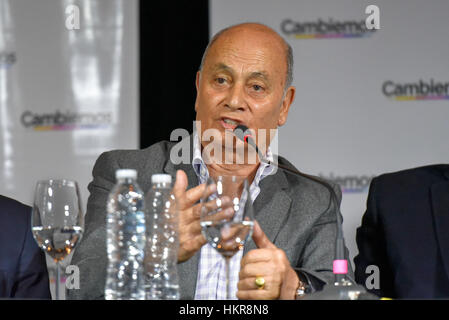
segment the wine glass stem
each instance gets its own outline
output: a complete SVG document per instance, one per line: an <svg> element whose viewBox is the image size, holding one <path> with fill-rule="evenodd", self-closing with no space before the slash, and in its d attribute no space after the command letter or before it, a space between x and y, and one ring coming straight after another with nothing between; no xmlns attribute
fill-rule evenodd
<svg viewBox="0 0 449 320"><path fill-rule="evenodd" d="M229 257L225 257L225 261L226 277L226 300L230 300L231 299L230 286L230 259Z"/></svg>
<svg viewBox="0 0 449 320"><path fill-rule="evenodd" d="M55 289L55 300L60 300L59 286L60 284L60 264L58 260L56 263L56 272Z"/></svg>

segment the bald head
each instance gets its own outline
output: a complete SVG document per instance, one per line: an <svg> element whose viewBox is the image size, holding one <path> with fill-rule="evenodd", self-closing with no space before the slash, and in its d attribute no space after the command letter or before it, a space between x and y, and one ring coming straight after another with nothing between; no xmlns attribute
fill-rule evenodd
<svg viewBox="0 0 449 320"><path fill-rule="evenodd" d="M230 135L235 138L232 132L238 124L246 126L255 131L255 138L260 149L261 141L268 143L262 150L272 141L273 137L270 133L286 123L290 107L294 100L296 89L291 85L291 69L292 65L291 52L287 43L272 29L264 25L252 23L246 23L226 28L213 37L204 54L200 70L196 75L197 98L195 102L196 120L201 124L200 128L201 136L205 133L210 134L209 128L220 134L213 136L213 148L225 148L223 144L226 136ZM205 141L201 146L206 147L212 142Z"/></svg>
<svg viewBox="0 0 449 320"><path fill-rule="evenodd" d="M272 41L281 53L285 58L285 89L292 85L293 77L293 54L291 46L273 29L265 25L258 23L241 23L243 24L234 25L221 30L217 33L214 36L210 41L204 52L200 66L200 72L203 68L208 55L214 45L219 39L224 40L223 38L231 38L234 36L248 36L248 39L259 36L267 41Z"/></svg>

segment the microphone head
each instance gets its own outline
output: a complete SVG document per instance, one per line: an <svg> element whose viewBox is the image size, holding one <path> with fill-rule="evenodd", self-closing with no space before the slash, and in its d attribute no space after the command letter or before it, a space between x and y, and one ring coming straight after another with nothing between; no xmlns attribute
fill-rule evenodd
<svg viewBox="0 0 449 320"><path fill-rule="evenodd" d="M252 134L248 127L244 125L238 125L233 131L234 135L240 140L244 142L253 147L259 156L260 157L261 161L265 161L262 159L265 159L263 154L262 154L252 136Z"/></svg>
<svg viewBox="0 0 449 320"><path fill-rule="evenodd" d="M251 134L248 127L244 125L238 125L238 126L234 128L233 132L236 137L241 140L247 143L246 138L248 135L251 136Z"/></svg>

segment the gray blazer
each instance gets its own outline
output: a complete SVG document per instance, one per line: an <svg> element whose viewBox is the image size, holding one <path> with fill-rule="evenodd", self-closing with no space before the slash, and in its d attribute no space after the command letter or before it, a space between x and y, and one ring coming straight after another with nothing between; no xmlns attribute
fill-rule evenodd
<svg viewBox="0 0 449 320"><path fill-rule="evenodd" d="M261 191L254 203L255 218L270 240L278 247L284 250L292 266L297 270L302 271L316 280L326 283L333 281L332 265L336 232L336 204L332 202L329 191L319 183L278 170L275 174L264 178L260 183ZM88 201L85 223L85 232L81 241L73 256L72 263L80 268L80 289L72 289L67 292L68 299L103 299L107 261L106 244L106 205L108 194L115 183L115 170L122 168L130 168L138 170L138 182L145 193L151 188L151 174L164 172L175 177L178 169L186 171L189 183L188 188L198 186L198 180L191 163L173 164L170 160L170 151L176 143L163 141L142 150L121 150L106 152L99 157L93 169L93 180L88 187L90 194ZM187 261L178 265L181 293L181 299L194 299L200 254L199 252ZM179 143L191 143L185 150L190 150L189 158L192 159L192 136ZM257 248L251 239L245 247L244 252ZM338 187L333 186L338 198L338 207L341 200L341 192ZM289 166L293 166L283 158L279 157L279 163Z"/></svg>

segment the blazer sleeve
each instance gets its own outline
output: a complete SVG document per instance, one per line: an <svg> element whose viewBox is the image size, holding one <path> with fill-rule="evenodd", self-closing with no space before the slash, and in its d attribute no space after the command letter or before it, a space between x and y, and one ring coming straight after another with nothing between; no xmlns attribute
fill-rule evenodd
<svg viewBox="0 0 449 320"><path fill-rule="evenodd" d="M337 225L337 214L341 215L339 208L342 196L341 190L338 186L332 185L337 199L337 204L331 197L328 208L321 216L314 225L308 241L304 249L301 260L295 269L297 273L302 273L303 277L307 279L311 288L311 293L321 290L323 286L334 281L334 276L332 268L335 252L335 244ZM345 245L345 256L348 261L348 275L352 280L353 274L351 264L349 261L349 252Z"/></svg>
<svg viewBox="0 0 449 320"><path fill-rule="evenodd" d="M31 232L31 212L27 209L25 213L27 218L27 222L25 226L26 230L21 255L20 253L19 268L17 272L12 292L13 298L51 299L51 295L49 285L49 281L46 262L44 253L38 246Z"/></svg>
<svg viewBox="0 0 449 320"><path fill-rule="evenodd" d="M367 202L367 208L363 216L361 225L357 230L356 237L356 241L359 251L358 255L354 258L355 268L355 278L358 283L366 287L368 291L382 297L395 297L393 282L393 273L390 267L386 249L387 247L382 221L381 212L379 212L379 207L377 190L379 182L379 178L375 178L371 181ZM370 266L378 267L380 278L376 289L376 281L370 276L375 272L366 269ZM369 284L367 287L367 281Z"/></svg>
<svg viewBox="0 0 449 320"><path fill-rule="evenodd" d="M67 289L67 299L104 299L104 289L106 278L107 259L106 244L106 205L108 196L115 183L115 171L120 168L118 162L110 151L100 155L95 164L93 170L93 179L88 187L90 194L87 205L87 211L85 217L85 231L82 239L79 245L75 250L71 263L79 267L80 285L79 289Z"/></svg>

